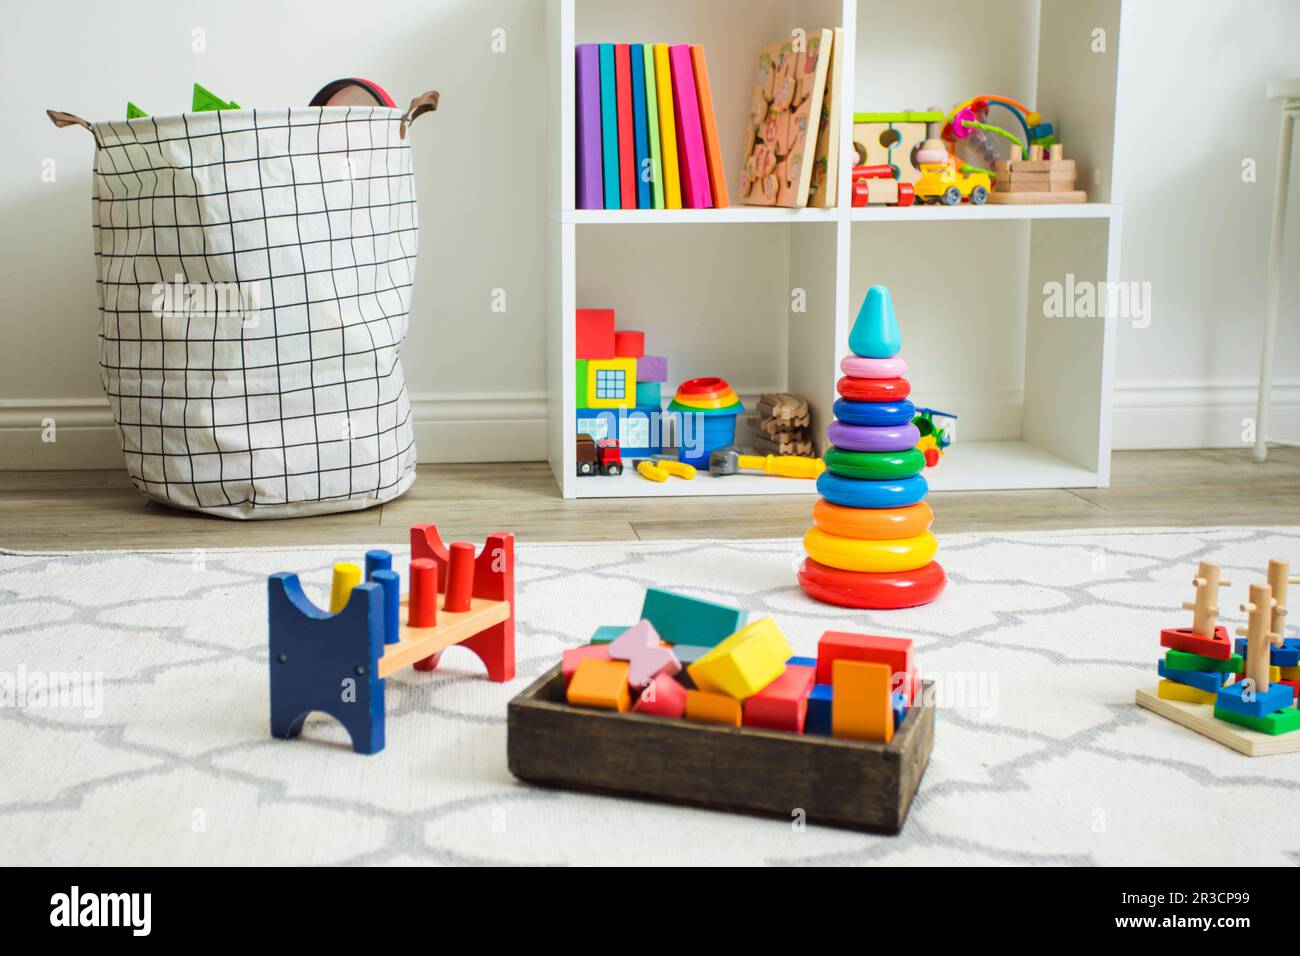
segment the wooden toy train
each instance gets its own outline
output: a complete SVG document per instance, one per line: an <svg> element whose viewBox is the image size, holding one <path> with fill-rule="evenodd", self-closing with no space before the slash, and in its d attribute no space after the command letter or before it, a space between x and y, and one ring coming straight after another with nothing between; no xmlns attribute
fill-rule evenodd
<svg viewBox="0 0 1300 956"><path fill-rule="evenodd" d="M320 711L336 718L349 733L354 751L371 755L383 749L385 740L385 679L408 665L418 670L433 670L445 648L458 644L474 652L486 665L490 681L505 682L515 677L513 534L492 533L476 558L473 544L457 541L446 547L433 524L410 528L411 555L409 593L402 596L400 576L392 570L392 554L378 549L366 553L364 574L355 564L335 565L329 611L320 610L304 593L296 573L276 573L269 578L269 650L271 733L279 739L299 736L309 712Z"/></svg>

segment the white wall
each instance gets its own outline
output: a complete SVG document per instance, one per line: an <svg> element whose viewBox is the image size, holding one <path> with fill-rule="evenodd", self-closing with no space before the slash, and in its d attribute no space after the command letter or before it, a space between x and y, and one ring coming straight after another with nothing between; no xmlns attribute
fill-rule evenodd
<svg viewBox="0 0 1300 956"><path fill-rule="evenodd" d="M381 82L400 102L429 87L442 91L442 107L414 127L413 142L423 230L410 336L403 354L423 460L543 459L544 455L545 156L544 101L546 58L542 0L379 0L363 8L336 0L288 3L139 1L126 6L85 1L8 4L0 45L0 77L8 94L8 127L0 164L0 467L117 467L120 459L98 383L88 194L93 145L85 130L52 128L43 113L49 106L97 119L121 116L128 98L156 114L183 110L194 80L246 105L303 103L327 79L356 74ZM1148 329L1121 327L1116 388L1116 446L1240 445L1241 418L1252 414L1267 237L1276 159L1277 109L1262 96L1268 79L1300 76L1300 5L1291 0L1129 0L1128 35L1134 66L1122 95L1130 105L1119 134L1128 157L1121 277L1153 285L1153 321ZM1300 437L1300 193L1293 196L1278 368L1278 421ZM904 105L922 107L941 93L935 69L912 64L919 85ZM912 87L901 68L879 90L883 102ZM60 424L57 444L41 444L38 422L52 413ZM1009 22L1034 6L1024 0L1004 0ZM1257 160L1257 182L1242 183L1241 163ZM207 51L191 51L191 30L206 30ZM506 52L493 53L491 30L506 30ZM977 62L998 70L999 51L985 48ZM496 288L507 290L507 312L491 311ZM42 161L56 162L56 182L41 182ZM1014 70L1007 83L1028 82Z"/></svg>

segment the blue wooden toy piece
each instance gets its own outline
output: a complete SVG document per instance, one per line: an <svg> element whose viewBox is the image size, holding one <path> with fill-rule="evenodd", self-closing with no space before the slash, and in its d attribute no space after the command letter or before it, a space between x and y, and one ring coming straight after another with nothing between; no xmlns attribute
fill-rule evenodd
<svg viewBox="0 0 1300 956"><path fill-rule="evenodd" d="M1255 691L1253 699L1248 698L1246 682L1240 681L1218 691L1215 704L1216 710L1223 710L1252 717L1263 717L1290 706L1294 698L1294 694L1289 686L1281 684L1272 684L1266 692Z"/></svg>
<svg viewBox="0 0 1300 956"><path fill-rule="evenodd" d="M1185 670L1169 668L1162 659L1158 664L1158 672L1161 677L1208 692L1215 693L1222 689L1225 683L1232 675L1222 672L1212 672Z"/></svg>
<svg viewBox="0 0 1300 956"><path fill-rule="evenodd" d="M1287 667L1300 666L1300 638L1286 638L1282 647L1270 646L1270 666ZM1235 639L1234 652L1245 659L1247 655L1247 640L1243 638Z"/></svg>
<svg viewBox="0 0 1300 956"><path fill-rule="evenodd" d="M748 613L743 610L650 587L646 592L640 619L648 620L663 640L673 644L679 643L712 647L742 628L747 621Z"/></svg>
<svg viewBox="0 0 1300 956"><path fill-rule="evenodd" d="M794 666L803 666L816 668L817 664L816 658L795 656L790 658L786 661L787 667Z"/></svg>
<svg viewBox="0 0 1300 956"><path fill-rule="evenodd" d="M853 325L848 342L851 351L859 357L885 359L893 357L901 350L901 334L888 288L877 284L869 289Z"/></svg>
<svg viewBox="0 0 1300 956"><path fill-rule="evenodd" d="M831 736L832 685L826 684L815 684L808 698L804 730L805 734L813 734L827 736Z"/></svg>
<svg viewBox="0 0 1300 956"><path fill-rule="evenodd" d="M835 401L833 408L834 417L839 421L849 425L875 427L902 425L911 422L917 413L914 404L908 399L891 402L870 402L854 401L842 398Z"/></svg>
<svg viewBox="0 0 1300 956"><path fill-rule="evenodd" d="M902 723L905 717L907 709L906 696L902 691L897 691L892 694L891 698L894 715L894 722L895 732Z"/></svg>
<svg viewBox="0 0 1300 956"><path fill-rule="evenodd" d="M336 718L350 734L353 750L370 755L384 748L385 734L384 680L378 676L378 662L384 647L384 585L366 582L353 588L346 607L336 615L320 609L304 593L297 573L276 573L269 578L269 647L271 730L273 737L286 739L298 736L309 713L317 710Z"/></svg>

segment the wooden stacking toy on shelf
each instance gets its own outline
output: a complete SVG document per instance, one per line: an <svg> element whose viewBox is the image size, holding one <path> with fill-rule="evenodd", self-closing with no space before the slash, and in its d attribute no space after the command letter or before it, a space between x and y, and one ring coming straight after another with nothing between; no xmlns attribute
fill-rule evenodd
<svg viewBox="0 0 1300 956"><path fill-rule="evenodd" d="M442 651L455 644L473 651L485 663L490 681L507 682L515 676L513 534L492 533L476 558L473 544L458 541L445 546L433 524L411 527L410 586L405 597L389 551L376 550L366 553L364 573L356 564L335 564L328 612L320 609L304 593L297 573L276 573L269 578L269 651L271 730L274 738L298 737L310 711L320 711L334 717L348 730L354 751L371 755L383 749L385 740L385 679L405 667L434 670Z"/></svg>
<svg viewBox="0 0 1300 956"><path fill-rule="evenodd" d="M834 405L835 420L828 429L829 448L825 456L826 471L817 478L818 501L813 508L814 526L806 533L803 544L808 556L798 570L798 580L804 591L817 600L850 607L882 609L916 606L935 600L946 584L945 571L934 559L938 543L930 528L934 514L924 499L928 491L925 455L917 446L921 439L906 377L907 363L900 357L901 335L888 289L878 285L869 289L849 337L850 354L840 362L844 376L836 385L841 397Z"/></svg>
<svg viewBox="0 0 1300 956"><path fill-rule="evenodd" d="M1219 565L1202 561L1193 580L1195 599L1181 606L1194 615L1190 628L1168 628L1161 631L1161 645L1168 649L1157 670L1162 679L1155 690L1137 689L1136 701L1139 705L1249 756L1300 752L1300 713L1295 700L1300 690L1300 638L1287 638L1284 633L1288 584L1300 582L1300 578L1290 576L1288 562L1276 559L1269 561L1266 583L1250 584L1247 601L1238 606L1247 616L1247 626L1236 628L1237 641L1231 642L1226 628L1218 624L1217 590L1232 583L1221 578Z"/></svg>
<svg viewBox="0 0 1300 956"><path fill-rule="evenodd" d="M758 416L757 433L751 442L758 453L786 456L813 456L813 444L809 431L811 419L808 403L805 399L786 393L763 394L756 408Z"/></svg>
<svg viewBox="0 0 1300 956"><path fill-rule="evenodd" d="M511 702L508 717L508 763L520 779L553 786L618 793L729 810L783 816L803 812L809 822L888 832L900 830L928 760L934 733L933 695L914 667L911 639L836 632L822 634L815 658L797 657L773 617L750 619L746 611L674 592L649 588L635 626L598 628L588 644L564 650L562 661Z"/></svg>
<svg viewBox="0 0 1300 956"><path fill-rule="evenodd" d="M1050 204L1087 202L1087 192L1076 188L1077 172L1075 159L1064 159L1064 146L1060 143L1053 143L1045 155L1042 145L1030 145L1028 159L1016 159L997 162L995 168L997 176L993 191L986 200L991 204Z"/></svg>

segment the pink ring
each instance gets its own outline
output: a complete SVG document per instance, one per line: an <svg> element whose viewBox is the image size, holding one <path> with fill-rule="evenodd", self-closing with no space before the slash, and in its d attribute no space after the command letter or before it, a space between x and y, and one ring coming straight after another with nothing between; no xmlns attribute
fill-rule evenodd
<svg viewBox="0 0 1300 956"><path fill-rule="evenodd" d="M850 354L841 360L840 367L843 373L849 377L867 379L886 379L903 377L907 370L907 362L900 357L884 358L866 358Z"/></svg>

